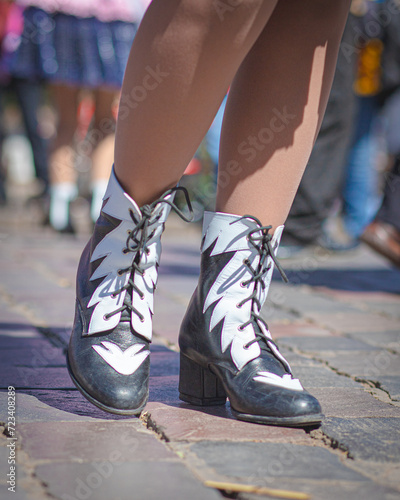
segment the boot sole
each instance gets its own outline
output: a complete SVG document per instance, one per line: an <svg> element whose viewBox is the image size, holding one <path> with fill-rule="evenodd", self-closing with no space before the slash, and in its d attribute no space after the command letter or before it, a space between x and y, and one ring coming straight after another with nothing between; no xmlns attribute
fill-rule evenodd
<svg viewBox="0 0 400 500"><path fill-rule="evenodd" d="M138 415L142 412L148 401L148 396L146 399L144 404L140 407L136 409L121 409L115 408L105 405L94 398L81 386L74 376L69 362L68 353L66 356L68 372L74 384L81 394L91 403L102 410L106 412L118 415L130 416L131 415Z"/></svg>
<svg viewBox="0 0 400 500"><path fill-rule="evenodd" d="M294 417L277 417L257 415L247 414L242 413L235 411L231 406L231 411L234 416L239 420L268 425L291 427L300 427L319 426L324 418L324 414L319 414L309 415Z"/></svg>

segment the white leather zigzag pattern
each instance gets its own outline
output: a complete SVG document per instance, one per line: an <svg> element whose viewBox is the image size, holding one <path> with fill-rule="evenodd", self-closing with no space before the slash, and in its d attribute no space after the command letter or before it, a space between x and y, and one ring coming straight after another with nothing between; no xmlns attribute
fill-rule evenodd
<svg viewBox="0 0 400 500"><path fill-rule="evenodd" d="M132 375L144 361L151 352L148 350L141 350L146 346L143 344L134 344L123 351L118 345L108 341L102 341L100 345L92 345L93 348L114 370L123 375Z"/></svg>
<svg viewBox="0 0 400 500"><path fill-rule="evenodd" d="M116 219L121 220L120 224L103 238L95 248L91 257L91 262L103 258L101 263L90 278L91 281L104 278L95 290L88 304L88 308L95 306L88 328L88 335L113 329L118 325L121 317L121 311L107 318L105 317L122 306L127 292L122 292L113 297L113 293L126 285L129 279L129 272L118 276L118 270L131 266L136 254L133 252L123 253L129 232L134 224L129 213L129 209L133 211L138 221L142 218L140 210L132 198L124 192L117 180L113 170L104 198L105 202L102 211ZM152 237L147 244L148 254L144 251L139 266L145 271L143 276L135 272L133 278L135 284L144 293L144 300L140 299L137 293L133 292L132 302L134 306L144 317L144 321L140 321L139 316L133 312L131 316L132 327L137 333L150 340L152 336L153 292L157 281L157 266L161 252L161 244L160 239L164 224L170 211L170 206L163 203L157 205L154 209L149 223L161 214L160 219L149 227L149 232L155 231ZM174 198L172 193L167 199Z"/></svg>
<svg viewBox="0 0 400 500"><path fill-rule="evenodd" d="M221 349L223 353L230 345L232 359L239 370L250 361L260 356L261 352L258 343L254 343L248 348L243 347L256 337L252 323L240 331L237 327L250 319L251 307L251 301L247 301L240 309L237 305L254 291L254 283L244 286L240 283L249 280L252 276L247 267L243 262L247 258L254 270L258 267L260 256L247 238L247 234L258 227L256 223L248 218L238 221L239 216L229 214L206 212L204 219L202 252L215 243L211 256L229 252L235 252L227 265L223 268L210 289L205 300L203 313L213 304L217 302L210 319L210 331L223 319L223 324L221 334ZM267 264L271 264L271 268L265 277L266 289L262 290L258 286L258 297L262 305L266 298L273 271L273 260L269 258ZM278 244L283 230L283 226L276 228L272 243L273 247Z"/></svg>
<svg viewBox="0 0 400 500"><path fill-rule="evenodd" d="M304 390L299 380L294 378L289 374L285 374L281 377L273 373L262 371L263 372L258 372L257 376L252 379L266 384L286 388L290 390L298 391L302 391Z"/></svg>

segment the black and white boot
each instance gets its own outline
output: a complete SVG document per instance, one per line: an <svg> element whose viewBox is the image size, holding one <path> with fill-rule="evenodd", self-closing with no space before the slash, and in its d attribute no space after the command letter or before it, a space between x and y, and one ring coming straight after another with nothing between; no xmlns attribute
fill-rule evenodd
<svg viewBox="0 0 400 500"><path fill-rule="evenodd" d="M213 405L224 404L229 397L232 412L238 419L273 425L302 426L317 424L323 419L318 401L303 388L299 380L293 377L289 364L279 351L272 339L266 323L259 315L267 294L275 263L285 279L275 255L284 226L277 227L273 236L269 234L270 226L263 226L258 219L250 216L241 217L228 214L206 212L204 220L201 270L199 284L192 298L180 330L180 400L196 405Z"/></svg>
<svg viewBox="0 0 400 500"><path fill-rule="evenodd" d="M168 191L154 203L139 208L132 198L124 192L112 171L100 216L96 223L93 236L82 253L77 276L77 295L75 319L67 356L69 372L76 386L87 399L105 411L126 415L140 413L148 400L149 356L149 347L152 335L153 293L156 285L161 248L160 238L171 207L184 218L173 202L176 190L184 188L175 188Z"/></svg>

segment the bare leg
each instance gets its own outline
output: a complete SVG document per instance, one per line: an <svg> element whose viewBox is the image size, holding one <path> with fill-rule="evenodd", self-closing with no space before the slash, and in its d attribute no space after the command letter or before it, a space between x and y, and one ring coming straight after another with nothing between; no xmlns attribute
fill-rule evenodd
<svg viewBox="0 0 400 500"><path fill-rule="evenodd" d="M115 129L115 119L113 113L113 107L118 98L119 93L114 90L101 88L95 91L95 113L91 137L94 148L92 155L92 180L108 179L111 171L111 166L113 161L114 151Z"/></svg>
<svg viewBox="0 0 400 500"><path fill-rule="evenodd" d="M349 8L349 0L332 2L317 0L284 0L279 2L268 24L238 71L230 91L224 122L221 142L217 204L217 210L241 215L250 214L257 216L260 220L275 227L283 223L286 218L321 124L333 78L339 44ZM256 74L257 78L248 77Z"/></svg>
<svg viewBox="0 0 400 500"><path fill-rule="evenodd" d="M115 168L117 176L124 187L140 205L152 201L170 187L177 183L211 123L228 88L239 66L266 24L276 4L276 0L241 0L235 8L224 2L220 3L229 7L227 11L218 10L216 0L173 0L166 2L155 0L150 6L135 38L123 86L116 136Z"/></svg>
<svg viewBox="0 0 400 500"><path fill-rule="evenodd" d="M113 113L113 107L119 96L119 92L109 89L102 88L95 91L95 112L94 121L92 129L89 133L89 139L94 149L91 156L92 161L91 180L92 199L91 208L91 217L93 221L96 221L100 213L102 203L102 199L105 193L112 166L114 154L115 130L115 119Z"/></svg>

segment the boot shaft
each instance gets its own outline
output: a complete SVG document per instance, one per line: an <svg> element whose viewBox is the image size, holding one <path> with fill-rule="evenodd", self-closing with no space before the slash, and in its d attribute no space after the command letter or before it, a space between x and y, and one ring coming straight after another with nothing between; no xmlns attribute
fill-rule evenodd
<svg viewBox="0 0 400 500"><path fill-rule="evenodd" d="M113 171L106 191L100 216L96 223L95 231L82 256L78 272L78 285L77 296L81 298L81 308L87 312L86 317L87 330L84 334L93 334L108 331L116 327L121 320L130 320L134 331L151 341L151 316L153 312L153 293L157 280L157 269L161 252L161 235L171 207L168 202L172 203L175 192L168 193L156 203L139 208L133 199L122 189ZM131 303L135 304L133 310Z"/></svg>
<svg viewBox="0 0 400 500"><path fill-rule="evenodd" d="M201 270L199 283L182 326L180 342L184 350L195 342L191 337L193 331L199 332L195 335L197 344L203 344L202 351L208 351L204 344L214 345L210 350L215 353L215 345L218 339L220 353L227 358L231 357L238 370L261 354L261 348L257 340L260 336L271 339L266 323L260 317L260 311L266 299L273 272L276 251L283 229L283 225L276 229L273 236L269 234L269 228L263 226L253 217L241 217L229 214L205 212L202 245Z"/></svg>

